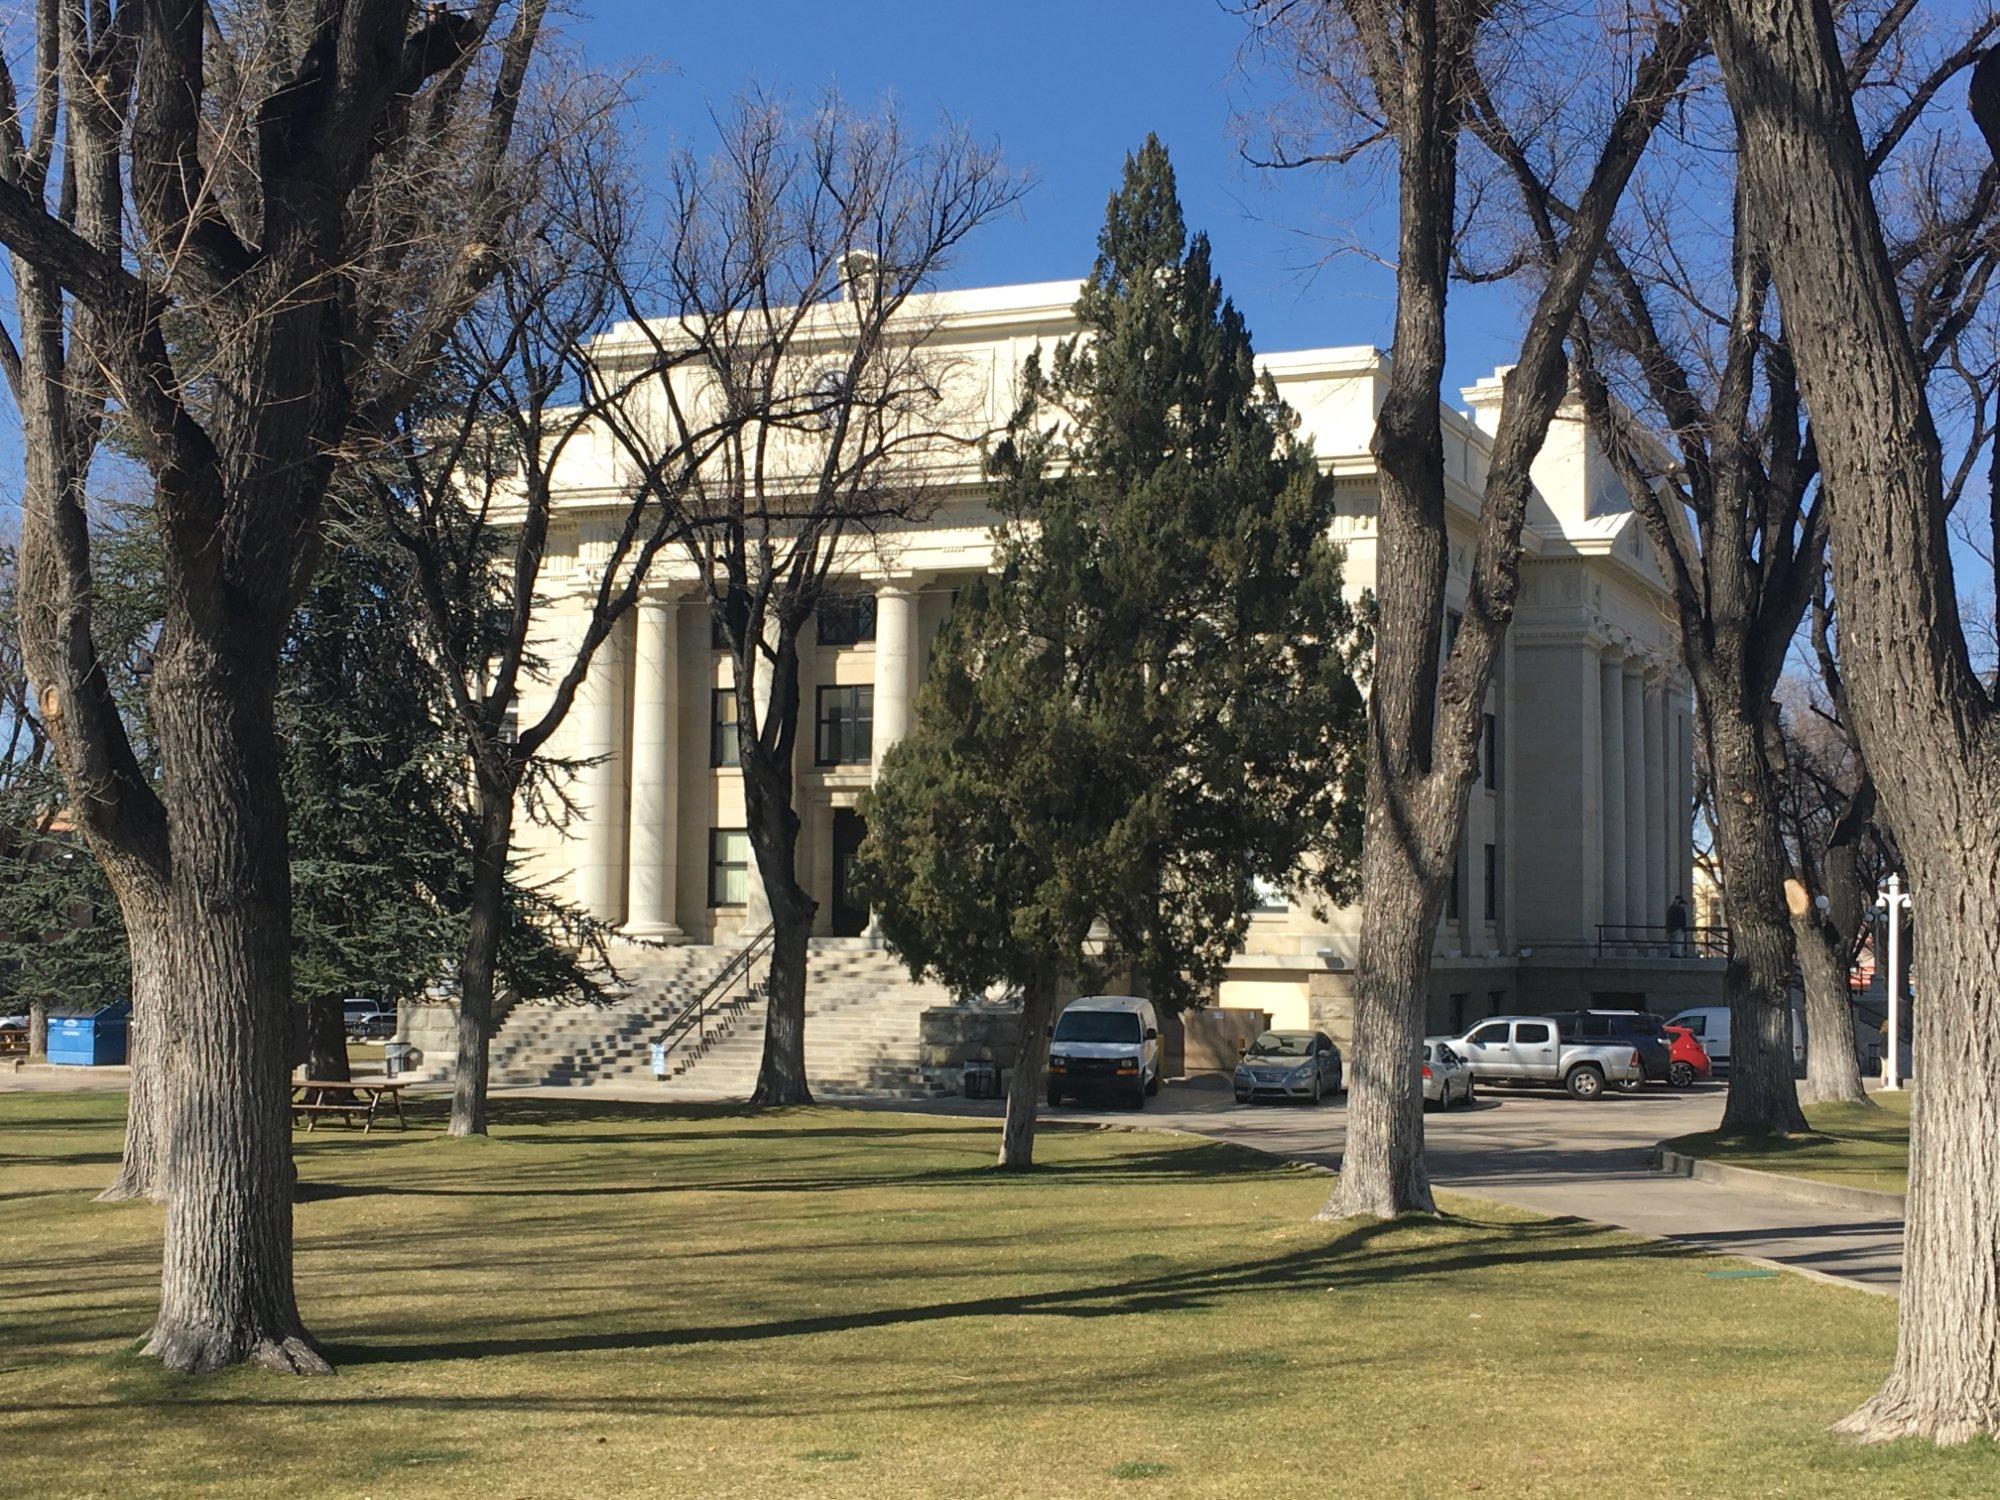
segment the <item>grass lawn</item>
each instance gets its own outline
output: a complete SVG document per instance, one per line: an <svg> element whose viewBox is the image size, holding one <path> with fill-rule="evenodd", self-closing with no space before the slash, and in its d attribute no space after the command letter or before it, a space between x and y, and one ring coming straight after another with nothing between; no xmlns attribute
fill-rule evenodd
<svg viewBox="0 0 2000 1500"><path fill-rule="evenodd" d="M1155 1133L1070 1128L1044 1132L1045 1170L1020 1180L991 1173L993 1124L824 1108L766 1113L577 1102L502 1101L491 1142L452 1142L437 1128L364 1137L335 1129L300 1138L299 1285L304 1314L340 1368L333 1379L171 1377L129 1353L153 1298L160 1211L90 1202L117 1157L118 1095L0 1095L0 1249L12 1278L0 1303L0 1494L11 1496L903 1496L1638 1495L1950 1496L2000 1493L2000 1449L1856 1449L1824 1429L1873 1390L1892 1352L1894 1303L1790 1276L1729 1274L1733 1263L1461 1199L1442 1223L1312 1225L1327 1179L1256 1154Z"/></svg>
<svg viewBox="0 0 2000 1500"><path fill-rule="evenodd" d="M1805 1107L1805 1115L1815 1134L1802 1136L1768 1135L1723 1138L1715 1132L1694 1133L1663 1144L1687 1155L1754 1169L1825 1180L1847 1186L1901 1194L1907 1191L1910 1091L1874 1094L1878 1107L1847 1104L1824 1104Z"/></svg>

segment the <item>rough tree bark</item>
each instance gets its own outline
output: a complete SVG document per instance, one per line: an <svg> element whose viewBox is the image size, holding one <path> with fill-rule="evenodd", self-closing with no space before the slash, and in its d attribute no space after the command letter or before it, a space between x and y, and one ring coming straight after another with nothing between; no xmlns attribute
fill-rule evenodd
<svg viewBox="0 0 2000 1500"><path fill-rule="evenodd" d="M1805 999L1807 1074L1802 1096L1812 1102L1871 1103L1862 1079L1849 977L1868 900L1859 873L1859 844L1874 797L1867 779L1849 801L1814 864L1814 875L1805 888L1827 898L1824 912L1809 898L1804 912L1791 913Z"/></svg>
<svg viewBox="0 0 2000 1500"><path fill-rule="evenodd" d="M2000 1089L2000 806L2000 749L1993 702L1972 666L1959 620L1944 512L1941 453L1922 374L1868 182L1864 150L1827 0L1715 0L1717 51L1739 133L1738 162L1769 240L1772 269L1831 490L1834 570L1849 706L1887 819L1896 832L1925 921L1924 1004L1914 1019L1914 1059L1924 1083L1913 1112L1905 1265L1895 1366L1881 1391L1840 1426L1869 1441L1915 1435L1943 1443L2000 1433Z"/></svg>
<svg viewBox="0 0 2000 1500"><path fill-rule="evenodd" d="M164 795L171 822L173 865L160 941L164 981L173 987L174 1061L164 1072L168 1150L173 1165L164 1244L160 1311L146 1350L174 1370L203 1374L241 1363L300 1374L329 1368L303 1327L293 1295L291 1230L295 1177L290 1150L290 1049L293 1032L287 827L273 714L277 637L244 631L249 650L225 651L171 605L156 663L153 724L166 774Z"/></svg>
<svg viewBox="0 0 2000 1500"><path fill-rule="evenodd" d="M1808 1128L1798 1100L1787 994L1792 955L1791 934L1785 914L1784 884L1787 868L1777 820L1777 792L1765 744L1764 715L1710 702L1704 705L1725 906L1731 941L1724 988L1731 1011L1730 1079L1722 1130L1804 1132Z"/></svg>
<svg viewBox="0 0 2000 1500"><path fill-rule="evenodd" d="M128 1039L129 1085L126 1128L119 1173L98 1201L166 1200L166 1070L173 1064L175 1026L169 1010L172 993L165 976L161 931L164 922L151 903L129 894L120 901L130 954L132 1018Z"/></svg>
<svg viewBox="0 0 2000 1500"><path fill-rule="evenodd" d="M475 755L474 807L476 828L469 899L467 940L459 965L459 1003L449 1133L456 1138L488 1132L488 1066L500 945L505 923L505 878L511 842L518 774L511 761L505 771L488 767Z"/></svg>
<svg viewBox="0 0 2000 1500"><path fill-rule="evenodd" d="M31 1063L45 1063L47 1058L48 1014L48 1004L45 998L38 997L30 1001L28 1016L28 1045L27 1060Z"/></svg>
<svg viewBox="0 0 2000 1500"><path fill-rule="evenodd" d="M738 681L754 683L739 717L739 741L748 837L771 916L772 938L767 982L766 1027L758 1078L750 1103L758 1105L811 1104L805 1059L806 994L810 933L818 905L797 879L796 862L800 820L793 806L792 783L799 698L796 630L778 627L768 660L760 656L761 631L746 633L744 648L737 655Z"/></svg>
<svg viewBox="0 0 2000 1500"><path fill-rule="evenodd" d="M1057 986L1053 978L1043 978L1028 987L1024 995L1020 1042L1015 1065L1009 1080L1001 1142L996 1163L1001 1170L1021 1171L1033 1168L1033 1149L1049 1055L1048 1032L1056 1012Z"/></svg>

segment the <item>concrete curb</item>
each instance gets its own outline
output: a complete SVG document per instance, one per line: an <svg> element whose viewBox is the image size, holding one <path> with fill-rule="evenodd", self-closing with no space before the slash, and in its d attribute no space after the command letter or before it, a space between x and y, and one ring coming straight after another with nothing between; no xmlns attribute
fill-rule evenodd
<svg viewBox="0 0 2000 1500"><path fill-rule="evenodd" d="M1724 1164L1693 1157L1660 1147L1656 1151L1653 1165L1658 1172L1710 1182L1715 1185L1879 1216L1904 1217L1907 1208L1904 1195L1839 1185Z"/></svg>

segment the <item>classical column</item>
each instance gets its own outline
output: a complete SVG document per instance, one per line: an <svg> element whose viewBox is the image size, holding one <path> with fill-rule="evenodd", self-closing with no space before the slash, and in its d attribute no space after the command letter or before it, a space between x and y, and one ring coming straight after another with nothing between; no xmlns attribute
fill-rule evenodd
<svg viewBox="0 0 2000 1500"><path fill-rule="evenodd" d="M1602 922L1615 928L1627 921L1625 897L1625 756L1622 658L1613 654L1600 661L1600 721L1602 752L1602 785L1601 810L1603 903Z"/></svg>
<svg viewBox="0 0 2000 1500"><path fill-rule="evenodd" d="M1643 704L1646 733L1646 914L1644 920L1648 925L1664 925L1668 899L1667 888L1668 857L1666 835L1669 760L1666 745L1666 710L1664 681L1656 677L1648 681Z"/></svg>
<svg viewBox="0 0 2000 1500"><path fill-rule="evenodd" d="M621 621L595 652L571 713L576 727L572 753L582 765L576 776L575 795L582 831L576 867L576 898L579 905L602 922L616 924L624 917L626 826L625 706L630 659L629 622Z"/></svg>
<svg viewBox="0 0 2000 1500"><path fill-rule="evenodd" d="M888 750L908 732L914 687L919 594L910 582L897 580L886 582L877 589L874 664L872 763L878 771Z"/></svg>
<svg viewBox="0 0 2000 1500"><path fill-rule="evenodd" d="M632 717L627 932L637 937L678 939L684 936L675 922L679 784L678 727L678 602L669 597L645 593L637 603Z"/></svg>
<svg viewBox="0 0 2000 1500"><path fill-rule="evenodd" d="M1625 825L1625 924L1632 927L1642 927L1656 920L1646 909L1646 804L1647 800L1643 666L1639 658L1629 657L1622 676L1625 783L1624 807Z"/></svg>

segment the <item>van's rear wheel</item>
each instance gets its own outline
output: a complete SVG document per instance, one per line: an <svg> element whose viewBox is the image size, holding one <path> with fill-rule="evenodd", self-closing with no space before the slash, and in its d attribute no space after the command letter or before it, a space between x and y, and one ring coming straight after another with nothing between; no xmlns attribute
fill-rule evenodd
<svg viewBox="0 0 2000 1500"><path fill-rule="evenodd" d="M1596 1100L1602 1096L1605 1086L1605 1081L1602 1071L1594 1064L1580 1064L1570 1072L1565 1082L1569 1095L1579 1100Z"/></svg>

